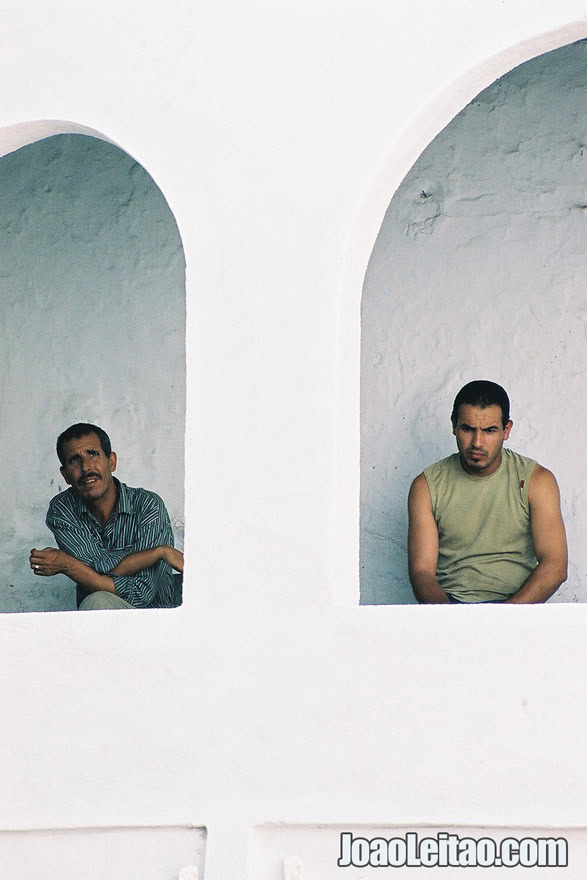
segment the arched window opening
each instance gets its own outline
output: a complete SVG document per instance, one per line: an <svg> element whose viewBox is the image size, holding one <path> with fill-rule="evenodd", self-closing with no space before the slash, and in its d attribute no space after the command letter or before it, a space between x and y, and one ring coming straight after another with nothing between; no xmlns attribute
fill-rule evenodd
<svg viewBox="0 0 587 880"><path fill-rule="evenodd" d="M507 73L471 101L423 152L394 195L372 253L364 283L362 305L361 418L361 604L414 603L407 572L407 492L412 479L428 465L455 451L449 419L453 399L460 386L471 379L489 378L505 386L510 395L515 428L508 445L552 469L559 481L570 552L569 578L552 601L585 601L587 586L578 579L586 560L580 536L584 487L577 475L584 413L585 364L584 297L587 171L586 118L586 41L579 41L535 58Z"/></svg>
<svg viewBox="0 0 587 880"><path fill-rule="evenodd" d="M177 226L165 198L148 173L129 155L108 141L84 134L71 133L48 136L0 158L2 319L0 329L3 358L0 391L3 406L4 514L0 528L3 578L0 584L0 611L68 610L75 608L75 584L63 575L35 577L28 560L31 547L55 546L55 539L44 523L50 499L67 488L55 452L56 437L72 423L89 422L105 428L119 457L116 475L125 484L150 490L162 497L169 512L177 546L182 547L184 514L185 272L183 250Z"/></svg>

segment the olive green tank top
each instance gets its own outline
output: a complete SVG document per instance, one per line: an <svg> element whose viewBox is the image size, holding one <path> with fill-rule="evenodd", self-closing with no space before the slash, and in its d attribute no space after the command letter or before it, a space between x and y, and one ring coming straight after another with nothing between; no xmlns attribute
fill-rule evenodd
<svg viewBox="0 0 587 880"><path fill-rule="evenodd" d="M528 487L536 462L508 449L503 449L501 464L497 471L487 477L473 477L463 470L458 452L424 470L432 502L432 508L439 532L438 582L449 596L463 602L476 602L508 598L518 590L537 564L531 533Z"/></svg>

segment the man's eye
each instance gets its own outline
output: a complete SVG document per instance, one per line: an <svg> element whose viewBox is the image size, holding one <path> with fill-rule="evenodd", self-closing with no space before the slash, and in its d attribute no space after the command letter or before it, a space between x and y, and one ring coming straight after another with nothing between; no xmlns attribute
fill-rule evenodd
<svg viewBox="0 0 587 880"><path fill-rule="evenodd" d="M99 453L97 451L91 450L89 454L94 457L98 456Z"/></svg>

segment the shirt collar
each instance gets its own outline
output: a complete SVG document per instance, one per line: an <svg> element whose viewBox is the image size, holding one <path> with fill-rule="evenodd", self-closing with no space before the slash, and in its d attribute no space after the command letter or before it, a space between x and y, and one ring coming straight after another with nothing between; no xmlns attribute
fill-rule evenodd
<svg viewBox="0 0 587 880"><path fill-rule="evenodd" d="M125 513L129 514L133 513L133 509L130 491L128 487L117 479L113 478L117 486L119 491L117 504L113 513Z"/></svg>

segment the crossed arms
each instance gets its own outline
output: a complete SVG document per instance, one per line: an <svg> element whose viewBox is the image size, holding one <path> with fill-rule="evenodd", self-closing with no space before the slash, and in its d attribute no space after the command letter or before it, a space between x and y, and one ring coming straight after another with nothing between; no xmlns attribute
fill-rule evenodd
<svg viewBox="0 0 587 880"><path fill-rule="evenodd" d="M115 584L112 575L125 576L133 576L163 560L178 572L183 572L183 553L169 545L161 545L151 549L130 553L112 569L111 575L98 573L89 565L62 550L48 547L42 550L32 549L30 556L31 567L37 576L52 576L58 574L64 574L91 593L100 590L116 593Z"/></svg>
<svg viewBox="0 0 587 880"><path fill-rule="evenodd" d="M84 517L80 517L58 497L51 504L47 518L47 524L53 533L59 549L48 547L43 550L32 549L29 563L35 574L45 577L63 573L88 592L105 591L114 593L137 607L146 607L153 603L161 589L165 592L171 588L171 573L167 565L178 571L183 571L183 554L172 546L173 536L168 514L162 501L156 494L143 492L140 500L132 510L131 519L127 519L118 539L110 537L108 546L101 531Z"/></svg>
<svg viewBox="0 0 587 880"><path fill-rule="evenodd" d="M535 553L538 564L521 586L504 604L527 604L542 603L552 596L567 577L567 550L565 530L560 510L560 498L557 482L550 471L537 464L531 476L528 488L531 530ZM409 576L416 598L422 604L446 604L451 601L436 579L439 549L437 526L433 514L429 490L424 475L420 474L412 484L408 499L409 521L408 544Z"/></svg>

